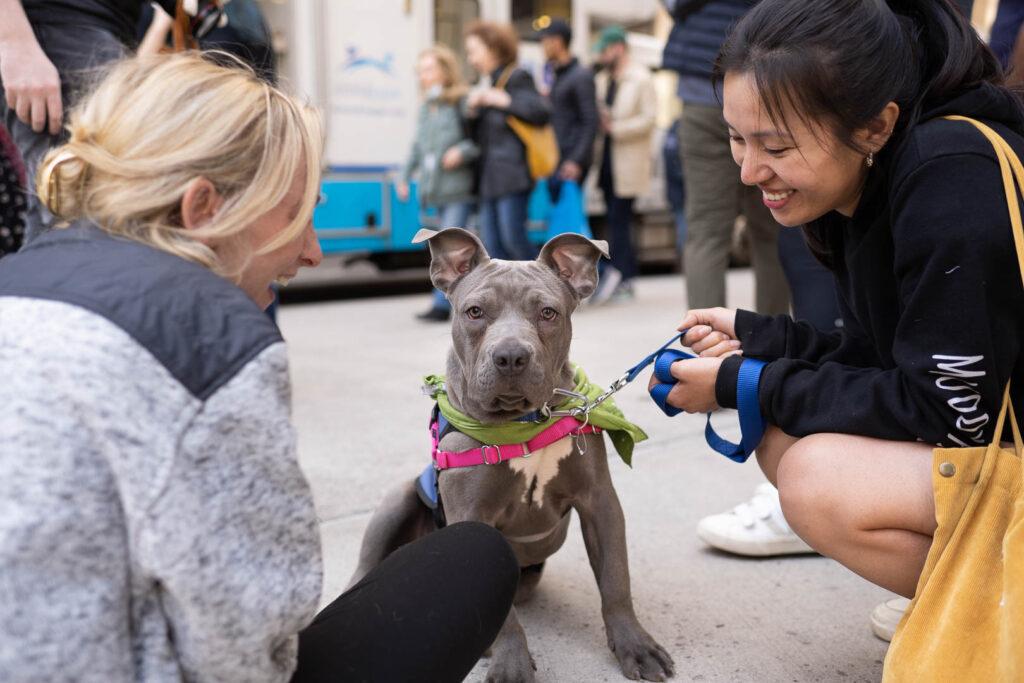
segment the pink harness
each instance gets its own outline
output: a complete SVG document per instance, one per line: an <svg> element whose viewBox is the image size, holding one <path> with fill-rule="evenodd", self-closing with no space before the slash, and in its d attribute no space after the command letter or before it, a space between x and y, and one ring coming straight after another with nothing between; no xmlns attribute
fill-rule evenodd
<svg viewBox="0 0 1024 683"><path fill-rule="evenodd" d="M594 433L600 433L602 429L588 423L583 425L575 417L568 416L560 419L529 441L521 444L487 445L461 452L440 451L439 446L439 425L437 420L433 421L430 427L432 439L432 455L436 469L472 466L481 464L494 465L513 458L528 457L535 452L567 436Z"/></svg>

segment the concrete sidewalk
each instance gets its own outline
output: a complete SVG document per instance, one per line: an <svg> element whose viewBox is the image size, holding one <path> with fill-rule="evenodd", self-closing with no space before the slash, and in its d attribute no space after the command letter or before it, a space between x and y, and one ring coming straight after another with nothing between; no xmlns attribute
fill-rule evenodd
<svg viewBox="0 0 1024 683"><path fill-rule="evenodd" d="M868 618L874 605L892 596L830 560L817 556L762 559L739 558L708 549L693 534L700 517L725 510L749 498L762 476L754 461L740 466L711 451L703 439L704 417L683 414L668 420L646 394L649 371L617 395L617 404L652 437L638 446L630 470L609 448L612 472L626 518L634 603L641 623L675 658L678 681L879 681L886 645L871 634ZM325 556L325 603L339 594L354 567L364 526L383 493L400 481L415 477L429 461L428 416L431 402L420 394L421 376L443 371L449 340L448 325L415 321L414 314L428 306L427 294L381 299L283 306L278 319L289 344L301 462L313 488L322 525ZM533 601L519 611L538 669L538 680L554 683L626 680L606 644L597 590L575 518L565 547L548 562ZM585 368L592 382L604 386L671 337L686 308L682 277L677 275L640 278L635 302L580 310L574 317L573 359ZM750 271L729 272L730 306L751 307L754 294ZM715 417L716 427L724 437L739 440L735 413L728 410ZM469 681L483 681L487 659L476 666Z"/></svg>

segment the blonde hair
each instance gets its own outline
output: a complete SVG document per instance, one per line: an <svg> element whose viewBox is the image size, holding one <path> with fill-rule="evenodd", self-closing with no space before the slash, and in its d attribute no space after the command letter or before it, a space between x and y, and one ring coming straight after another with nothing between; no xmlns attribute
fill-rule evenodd
<svg viewBox="0 0 1024 683"><path fill-rule="evenodd" d="M259 79L253 71L239 62L230 68L193 53L139 57L114 64L96 88L69 114L69 142L50 151L40 167L37 189L41 199L59 219L88 219L111 233L135 239L220 271L216 255L199 239L224 238L236 234L283 200L299 168L305 167L305 190L299 213L284 231L256 252L267 253L295 239L309 223L318 200L323 138L318 112ZM185 229L180 214L182 198L191 184L202 177L211 182L224 201L210 221L196 230Z"/></svg>
<svg viewBox="0 0 1024 683"><path fill-rule="evenodd" d="M457 101L466 94L468 88L459 68L457 58L454 52L445 45L438 43L423 51L419 56L418 61L428 56L434 58L437 63L442 75L443 87L440 98L445 101L453 103Z"/></svg>

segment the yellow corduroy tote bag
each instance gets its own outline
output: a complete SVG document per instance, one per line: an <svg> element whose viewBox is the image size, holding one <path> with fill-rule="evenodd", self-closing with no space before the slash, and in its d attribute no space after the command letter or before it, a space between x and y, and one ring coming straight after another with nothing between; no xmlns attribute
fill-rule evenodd
<svg viewBox="0 0 1024 683"><path fill-rule="evenodd" d="M986 447L934 449L933 482L938 526L916 592L894 636L885 659L883 682L952 682L960 683L1024 681L1024 474L1021 465L1022 444L1007 385L992 444ZM973 124L992 142L1001 166L1020 268L1024 280L1024 235L1016 187L1024 188L1024 168L1009 145L994 130L970 118L949 116ZM1012 426L1013 448L1002 448L999 441L1007 418Z"/></svg>

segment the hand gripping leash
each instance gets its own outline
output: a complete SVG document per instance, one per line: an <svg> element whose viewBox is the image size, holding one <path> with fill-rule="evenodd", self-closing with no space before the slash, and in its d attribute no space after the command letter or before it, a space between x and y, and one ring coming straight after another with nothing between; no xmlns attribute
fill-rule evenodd
<svg viewBox="0 0 1024 683"><path fill-rule="evenodd" d="M704 438L712 449L736 462L745 462L753 452L766 431L766 422L760 411L758 400L758 385L761 372L766 363L758 360L744 359L740 367L737 383L737 396L739 417L742 437L738 445L718 436L711 424L711 413L707 413L707 421ZM668 395L677 383L670 370L673 363L697 357L692 354L667 348L686 333L685 329L625 374L630 381L649 364L654 363L654 375L659 382L649 390L651 397L667 416L672 417L684 411L667 404Z"/></svg>

